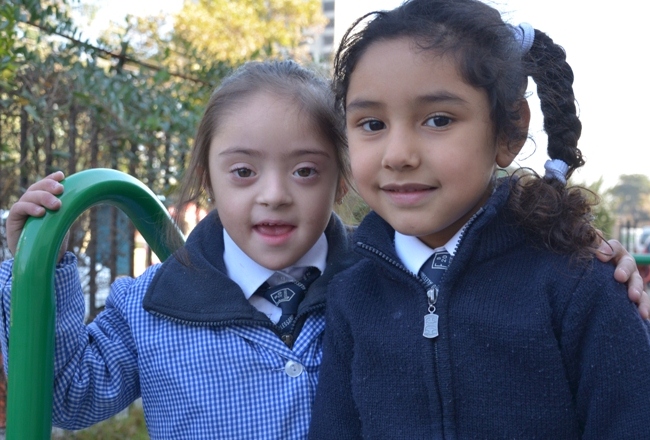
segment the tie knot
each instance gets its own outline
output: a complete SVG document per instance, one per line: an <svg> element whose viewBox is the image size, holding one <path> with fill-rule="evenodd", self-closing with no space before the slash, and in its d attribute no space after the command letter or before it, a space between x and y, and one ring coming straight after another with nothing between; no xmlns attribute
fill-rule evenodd
<svg viewBox="0 0 650 440"><path fill-rule="evenodd" d="M309 285L320 275L320 271L314 267L309 267L301 279L280 284L273 286L269 286L267 282L263 284L258 291L264 298L282 310L282 316L277 324L281 331L289 331L292 326L300 304L304 298Z"/></svg>
<svg viewBox="0 0 650 440"><path fill-rule="evenodd" d="M426 261L422 266L420 270L420 277L429 284L438 284L444 273L451 261L451 254L447 251L443 249L435 252Z"/></svg>

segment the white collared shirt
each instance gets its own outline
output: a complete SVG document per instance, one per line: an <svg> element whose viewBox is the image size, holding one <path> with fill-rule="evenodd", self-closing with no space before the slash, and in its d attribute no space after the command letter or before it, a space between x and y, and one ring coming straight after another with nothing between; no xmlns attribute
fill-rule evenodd
<svg viewBox="0 0 650 440"><path fill-rule="evenodd" d="M407 236L395 231L394 242L396 252L401 261L407 269L417 276L422 266L433 253L444 248L453 257L459 242L462 231L466 228L464 225L444 246L434 249L431 248L415 236Z"/></svg>
<svg viewBox="0 0 650 440"><path fill-rule="evenodd" d="M272 322L277 323L282 315L281 309L259 295L253 295L263 283L267 282L271 285L276 285L287 281L301 279L308 267L313 266L319 269L323 273L326 267L326 261L328 250L328 244L324 232L313 246L293 265L279 271L268 269L260 265L243 252L232 239L224 228L223 230L224 246L224 261L229 278L239 285L248 301L257 309L268 316Z"/></svg>

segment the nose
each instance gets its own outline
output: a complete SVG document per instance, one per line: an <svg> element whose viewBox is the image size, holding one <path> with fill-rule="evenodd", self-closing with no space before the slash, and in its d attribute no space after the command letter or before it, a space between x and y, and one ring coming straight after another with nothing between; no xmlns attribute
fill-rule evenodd
<svg viewBox="0 0 650 440"><path fill-rule="evenodd" d="M382 160L382 168L398 171L416 168L420 165L420 157L416 137L407 129L395 126L387 133Z"/></svg>
<svg viewBox="0 0 650 440"><path fill-rule="evenodd" d="M278 173L269 173L265 178L260 181L259 191L257 199L258 203L272 208L276 208L293 203L292 202L292 197L289 186L289 178Z"/></svg>

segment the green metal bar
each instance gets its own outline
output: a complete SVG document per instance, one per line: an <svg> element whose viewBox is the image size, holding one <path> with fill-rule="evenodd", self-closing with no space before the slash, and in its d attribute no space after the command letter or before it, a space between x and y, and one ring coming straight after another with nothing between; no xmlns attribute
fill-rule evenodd
<svg viewBox="0 0 650 440"><path fill-rule="evenodd" d="M13 267L8 380L7 424L6 439L12 440L50 439L51 435L55 314L54 272L59 249L66 233L80 214L93 205L105 203L118 207L128 216L160 259L165 260L174 250L168 245L166 230L171 225L182 240L182 234L175 228L167 210L149 188L136 179L124 173L108 169L92 169L72 175L63 180L64 191L60 198L63 206L56 212L49 211L43 218L32 218L28 220L20 237Z"/></svg>
<svg viewBox="0 0 650 440"><path fill-rule="evenodd" d="M650 254L634 254L632 255L638 265L650 265Z"/></svg>

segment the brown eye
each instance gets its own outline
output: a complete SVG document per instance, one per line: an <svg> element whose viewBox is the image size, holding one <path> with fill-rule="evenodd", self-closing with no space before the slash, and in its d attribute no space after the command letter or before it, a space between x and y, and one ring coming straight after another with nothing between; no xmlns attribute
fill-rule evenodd
<svg viewBox="0 0 650 440"><path fill-rule="evenodd" d="M372 120L365 122L362 124L362 128L367 131L377 131L381 130L385 128L385 124L381 121L377 120Z"/></svg>
<svg viewBox="0 0 650 440"><path fill-rule="evenodd" d="M238 177L243 178L247 178L252 176L253 174L252 170L251 170L247 168L239 168L233 171L237 176Z"/></svg>
<svg viewBox="0 0 650 440"><path fill-rule="evenodd" d="M315 174L315 170L312 168L300 168L294 172L294 175L305 178L308 177L313 176L311 175Z"/></svg>
<svg viewBox="0 0 650 440"><path fill-rule="evenodd" d="M450 118L446 116L433 116L425 121L425 125L439 128L444 127L448 125L452 122L451 118Z"/></svg>

